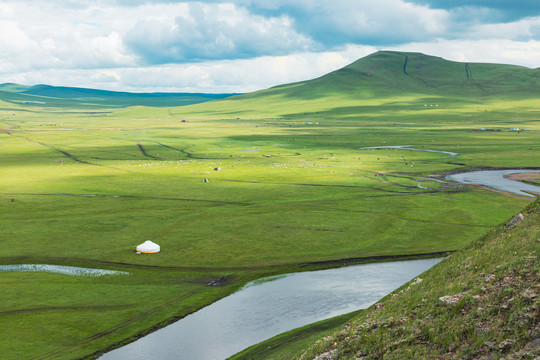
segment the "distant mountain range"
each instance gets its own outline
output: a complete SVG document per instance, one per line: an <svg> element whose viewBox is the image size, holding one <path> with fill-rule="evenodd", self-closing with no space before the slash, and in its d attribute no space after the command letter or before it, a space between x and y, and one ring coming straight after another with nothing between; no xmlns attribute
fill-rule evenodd
<svg viewBox="0 0 540 360"><path fill-rule="evenodd" d="M32 104L43 104L51 106L84 106L117 107L140 106L179 106L199 103L214 100L220 99L239 94L174 93L135 93L110 91L84 88L42 85L28 86L10 83L0 84L0 100L9 101L20 102Z"/></svg>

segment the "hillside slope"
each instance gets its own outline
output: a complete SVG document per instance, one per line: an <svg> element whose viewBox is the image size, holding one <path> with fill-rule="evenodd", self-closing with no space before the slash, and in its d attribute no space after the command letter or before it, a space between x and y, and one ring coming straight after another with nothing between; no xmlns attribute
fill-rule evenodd
<svg viewBox="0 0 540 360"><path fill-rule="evenodd" d="M280 86L250 95L255 96L266 95L279 92L285 92L290 96L306 97L321 96L337 93L353 93L357 95L372 96L381 96L396 95L404 91L414 93L441 95L479 96L502 95L507 95L511 92L525 95L540 94L540 69L531 69L524 67L511 65L455 62L419 53L380 51L360 59L345 67L316 79Z"/></svg>
<svg viewBox="0 0 540 360"><path fill-rule="evenodd" d="M304 338L318 332L328 335L327 327L321 324L309 328L297 330L260 344L237 355L233 359L289 359L293 358L305 360L362 359L537 359L540 354L540 301L539 294L540 200L522 210L524 220L515 217L517 223L513 225L511 220L494 229L462 251L455 253L428 271L388 296L366 311L362 311L344 326L340 327L332 334L306 345ZM308 349L301 350L302 342Z"/></svg>
<svg viewBox="0 0 540 360"><path fill-rule="evenodd" d="M175 109L174 112L182 116L206 117L215 116L220 118L227 114L231 117L243 119L259 117L295 119L308 115L314 120L327 118L330 114L342 117L354 117L361 113L382 105L393 106L392 110L414 109L419 110L425 104L446 104L451 107L458 103L483 105L488 102L499 102L504 100L540 99L540 70L511 65L454 62L437 57L414 53L379 51L356 61L345 67L315 79L288 84L233 97L215 102Z"/></svg>

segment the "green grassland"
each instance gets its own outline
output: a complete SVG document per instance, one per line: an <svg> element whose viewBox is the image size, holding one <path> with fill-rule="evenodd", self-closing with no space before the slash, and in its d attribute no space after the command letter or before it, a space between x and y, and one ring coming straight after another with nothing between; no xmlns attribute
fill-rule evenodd
<svg viewBox="0 0 540 360"><path fill-rule="evenodd" d="M64 264L129 271L131 275L84 279L55 274L1 273L0 315L3 324L0 345L3 358L69 359L87 356L137 336L191 312L238 289L244 282L267 275L303 269L306 263L375 256L418 254L460 250L527 205L532 200L476 187L465 187L439 181L443 173L481 167L539 167L540 100L538 71L510 66L450 63L421 55L383 52L322 78L222 100L180 107L100 107L94 103L91 109L69 98L54 98L45 104L19 102L24 87L8 86L0 89L0 239L3 246L0 264L35 263ZM456 157L440 153L393 149L360 149L367 146L413 145L417 148L458 152ZM161 246L160 254L136 255L134 247L150 238ZM530 129L526 131L509 131L510 126Z"/></svg>

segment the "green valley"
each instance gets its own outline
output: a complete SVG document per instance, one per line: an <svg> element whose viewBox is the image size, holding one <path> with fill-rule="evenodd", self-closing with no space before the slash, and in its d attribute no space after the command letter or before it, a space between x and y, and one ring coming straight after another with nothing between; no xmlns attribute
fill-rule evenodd
<svg viewBox="0 0 540 360"><path fill-rule="evenodd" d="M44 273L2 273L0 303L3 332L0 343L3 359L67 359L91 357L141 336L232 293L248 281L269 275L329 266L336 260L402 255L414 257L461 250L528 205L533 198L504 193L477 186L465 186L444 180L445 174L479 168L519 168L540 169L540 70L507 65L457 63L417 53L378 52L321 78L183 107L182 99L168 105L169 96L157 98L71 90L70 95L58 90L11 85L0 86L0 236L3 246L0 264L44 263L128 271L130 275L83 278ZM159 254L136 254L135 247L149 238L162 247ZM379 148L406 145L417 149Z"/></svg>

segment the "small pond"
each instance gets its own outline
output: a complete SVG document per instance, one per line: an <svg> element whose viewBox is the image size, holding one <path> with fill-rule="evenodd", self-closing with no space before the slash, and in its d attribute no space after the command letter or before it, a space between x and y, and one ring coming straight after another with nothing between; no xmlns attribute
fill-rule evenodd
<svg viewBox="0 0 540 360"><path fill-rule="evenodd" d="M368 307L383 297L439 262L442 258L366 264L333 269L290 274L257 281L249 284L239 291L210 305L170 325L121 348L112 351L103 355L100 360L150 359L171 360L223 360L246 348L284 332L318 321Z"/></svg>

